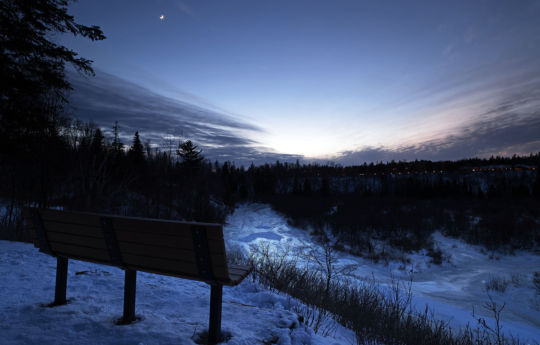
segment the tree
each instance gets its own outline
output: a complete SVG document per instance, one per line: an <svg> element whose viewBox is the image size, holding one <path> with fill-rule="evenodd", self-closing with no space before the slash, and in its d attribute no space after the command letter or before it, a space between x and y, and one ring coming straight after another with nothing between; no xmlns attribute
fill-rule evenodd
<svg viewBox="0 0 540 345"><path fill-rule="evenodd" d="M198 150L198 147L193 144L190 140L185 141L179 144L179 148L176 152L178 156L180 156L184 165L190 167L197 167L204 158L201 154L203 150Z"/></svg>
<svg viewBox="0 0 540 345"><path fill-rule="evenodd" d="M103 152L104 145L104 136L100 128L98 126L95 131L92 139L92 143L90 149L90 151L94 154L100 153Z"/></svg>
<svg viewBox="0 0 540 345"><path fill-rule="evenodd" d="M115 121L115 125L113 127L113 138L112 147L115 152L122 152L123 150L124 145L123 144L120 140L119 135L119 128L118 121Z"/></svg>
<svg viewBox="0 0 540 345"><path fill-rule="evenodd" d="M55 43L49 39L57 33L70 33L94 40L101 40L105 38L99 27L82 25L75 22L74 17L67 13L67 6L72 0L37 0L33 1L13 0L1 0L0 5L0 96L0 147L11 150L22 149L28 151L35 147L43 147L42 138L57 137L62 118L60 114L66 99L66 92L70 90L71 86L65 77L66 62L82 73L92 74L91 61L80 57L75 52ZM35 145L27 148L33 141Z"/></svg>
<svg viewBox="0 0 540 345"><path fill-rule="evenodd" d="M129 150L128 155L135 163L139 163L144 160L144 148L141 142L138 131L136 131L134 136L132 145Z"/></svg>
<svg viewBox="0 0 540 345"><path fill-rule="evenodd" d="M67 6L71 0L0 0L0 157L2 169L2 175L9 176L9 182L18 192L11 195L21 203L30 200L45 208L60 182L68 164L69 148L65 131L70 123L63 113L63 108L67 100L67 92L72 88L65 76L65 65L70 65L80 72L92 75L91 61L77 56L77 53L53 42L51 39L60 33L69 33L95 40L100 40L106 38L97 26L89 27L76 23L73 17L67 13Z"/></svg>

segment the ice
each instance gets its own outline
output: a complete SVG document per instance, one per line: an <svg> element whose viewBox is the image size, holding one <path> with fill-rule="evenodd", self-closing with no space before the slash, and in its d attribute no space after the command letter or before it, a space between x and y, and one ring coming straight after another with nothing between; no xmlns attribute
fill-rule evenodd
<svg viewBox="0 0 540 345"><path fill-rule="evenodd" d="M239 238L238 241L250 243L251 242L253 242L258 239L265 239L270 240L279 241L284 237L272 232L257 232L259 233L254 233L242 238Z"/></svg>

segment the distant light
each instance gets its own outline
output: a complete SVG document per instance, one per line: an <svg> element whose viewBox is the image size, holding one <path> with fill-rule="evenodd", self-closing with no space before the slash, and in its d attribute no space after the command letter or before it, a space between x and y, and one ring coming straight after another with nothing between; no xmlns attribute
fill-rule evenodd
<svg viewBox="0 0 540 345"><path fill-rule="evenodd" d="M164 20L165 17L162 13L159 17L160 20Z"/></svg>

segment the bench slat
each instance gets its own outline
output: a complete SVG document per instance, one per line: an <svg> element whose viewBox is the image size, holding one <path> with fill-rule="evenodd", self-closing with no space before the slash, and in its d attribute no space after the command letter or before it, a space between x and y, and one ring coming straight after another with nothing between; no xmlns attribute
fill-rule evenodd
<svg viewBox="0 0 540 345"><path fill-rule="evenodd" d="M74 212L54 210L48 209L39 209L40 215L43 221L51 221L59 223L72 224L76 224L88 226L96 228L100 228L100 216L96 214L85 213L79 212Z"/></svg>
<svg viewBox="0 0 540 345"><path fill-rule="evenodd" d="M81 246L94 248L96 249L107 250L107 248L104 240L99 238L82 236L75 236L70 234L52 231L48 231L47 235L49 240L49 241L63 243L67 245Z"/></svg>
<svg viewBox="0 0 540 345"><path fill-rule="evenodd" d="M191 276L198 277L198 270L196 265L194 264L179 261L156 258L137 256L139 255L124 254L123 259L124 263L128 266L135 266L142 267L147 269L160 270L169 272L175 274L182 274L187 276Z"/></svg>
<svg viewBox="0 0 540 345"><path fill-rule="evenodd" d="M160 234L127 232L127 231L115 229L116 235L119 242L124 242L137 243L154 246L174 248L190 250L194 250L192 238L185 238ZM224 252L221 248L219 241L210 239L209 238L208 243L210 251L218 253Z"/></svg>
<svg viewBox="0 0 540 345"><path fill-rule="evenodd" d="M188 250L184 249L167 247L146 245L141 243L134 243L122 241L119 241L119 247L122 253L126 253L136 255L140 255L153 257L160 258L168 258L176 260L189 262L192 263L196 263L195 255L193 250ZM222 257L216 254L211 254L211 257L214 262L218 263L221 258Z"/></svg>
<svg viewBox="0 0 540 345"><path fill-rule="evenodd" d="M127 217L99 214L80 212L63 211L47 209L40 209L40 214L43 221L50 221L59 223L83 225L97 228L101 228L100 218L104 217L113 219L113 224L115 229L121 229L126 231L141 232L160 233L185 237L191 237L191 226L195 225L207 227L207 232L208 238L221 239L222 235L221 226L218 224L189 222L131 217Z"/></svg>
<svg viewBox="0 0 540 345"><path fill-rule="evenodd" d="M67 244L58 242L49 241L51 248L57 255L70 257L75 256L88 258L92 258L96 260L108 263L110 262L108 251L99 249L81 246L76 246L71 244Z"/></svg>
<svg viewBox="0 0 540 345"><path fill-rule="evenodd" d="M182 237L192 239L192 230L191 230L193 223L185 223L169 221L170 222L165 222L158 220L146 220L123 218L113 218L113 225L115 230L135 233L148 234L146 233ZM203 225L206 229L208 239L222 240L222 234L221 225Z"/></svg>
<svg viewBox="0 0 540 345"><path fill-rule="evenodd" d="M101 227L96 227L84 225L63 223L54 221L44 220L43 223L48 232L51 231L68 234L76 236L92 237L94 238L103 239L103 235Z"/></svg>
<svg viewBox="0 0 540 345"><path fill-rule="evenodd" d="M172 275L177 275L191 278L189 279L201 280L199 277L199 272L196 263L191 263L178 260L173 260L162 258L148 257L124 253L123 256L123 262L129 267L133 267L144 268L145 270L167 272ZM228 277L221 273L214 271L214 274L217 280L228 280ZM213 266L214 270L219 267L221 272L225 272L225 267L221 266Z"/></svg>

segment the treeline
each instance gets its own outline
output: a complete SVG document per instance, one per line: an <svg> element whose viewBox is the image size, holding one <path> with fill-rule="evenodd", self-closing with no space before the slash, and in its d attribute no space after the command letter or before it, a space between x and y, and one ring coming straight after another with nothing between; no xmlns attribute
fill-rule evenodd
<svg viewBox="0 0 540 345"><path fill-rule="evenodd" d="M28 152L10 156L10 160L4 155L1 169L2 180L0 191L3 198L9 202L4 219L4 224L10 224L14 216L13 212L26 205L33 205L41 207L61 207L78 210L114 213L161 218L178 218L191 220L222 221L225 215L220 202L210 200L217 194L212 192L220 189L218 183L211 172L211 165L203 161L196 146L189 141L181 142L174 155L164 152L154 151L142 144L139 134L135 133L130 145L124 146L118 136L116 125L113 138L106 138L100 128L91 124L69 123L56 132L55 138L43 138L43 142L31 148Z"/></svg>
<svg viewBox="0 0 540 345"><path fill-rule="evenodd" d="M375 259L383 259L390 254L382 242L405 251L427 248L434 257L439 253L430 240L430 235L435 231L440 231L448 235L462 238L470 243L484 245L489 248L536 248L540 242L540 176L537 172L540 155L535 154L523 157L476 159L453 162L411 162L367 164L356 167L346 167L313 164L307 165L284 163L267 164L259 167L252 166L245 170L226 165L221 168L227 200L243 201L248 194L248 200L270 203L274 209L286 215L293 225L310 230L326 242L330 234L334 235L338 246L359 254L367 255ZM409 169L410 174L395 172L418 166L418 170ZM425 170L445 165L449 169Z"/></svg>
<svg viewBox="0 0 540 345"><path fill-rule="evenodd" d="M423 171L427 166L435 167L438 162L411 162L367 164L357 167L344 167L327 164L273 163L245 168L228 162L221 163L204 160L201 151L190 141L180 141L176 150L162 151L142 142L137 131L128 145L121 142L118 123L112 130L112 136L107 138L100 128L91 123L84 123L63 118L38 136L21 136L12 150L2 154L0 192L5 210L1 220L3 226L17 233L19 209L28 205L159 218L222 222L235 205L244 202L266 202L288 217L293 225L308 229L324 240L331 232L338 240L337 245L359 254L365 253L374 258L383 258L385 250L376 246L379 240L406 251L430 247L429 235L436 230L493 248L504 246L534 248L539 242L539 175L535 169L540 158L539 154L521 157L466 160L443 164L460 169ZM413 166L421 167L418 174L380 173ZM483 170L477 167L492 166L494 160L514 163ZM511 169L518 165L532 168Z"/></svg>

